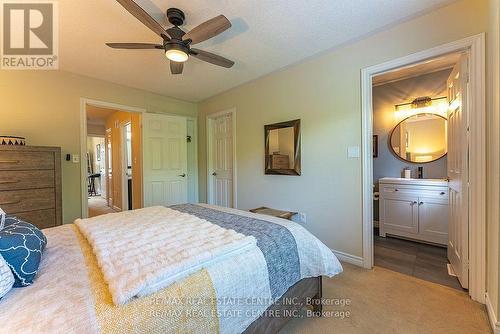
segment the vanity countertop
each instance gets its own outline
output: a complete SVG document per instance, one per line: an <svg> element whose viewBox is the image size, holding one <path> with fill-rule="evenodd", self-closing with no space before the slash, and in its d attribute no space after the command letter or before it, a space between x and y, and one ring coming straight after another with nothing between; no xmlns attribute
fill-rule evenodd
<svg viewBox="0 0 500 334"><path fill-rule="evenodd" d="M444 179L431 179L399 178L385 177L379 179L379 183L390 184L402 184L415 185L436 186L448 186L448 181Z"/></svg>

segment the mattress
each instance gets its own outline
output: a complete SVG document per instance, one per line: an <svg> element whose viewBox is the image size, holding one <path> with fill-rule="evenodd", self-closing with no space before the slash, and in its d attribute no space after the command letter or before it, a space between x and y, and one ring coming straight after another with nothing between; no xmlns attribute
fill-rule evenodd
<svg viewBox="0 0 500 334"><path fill-rule="evenodd" d="M212 263L160 290L150 295L134 299L123 305L115 306L91 246L75 225L71 224L43 230L48 240L47 248L43 256L39 273L34 284L28 287L11 290L0 302L0 320L3 332L14 333L131 333L137 332L158 333L241 333L293 285L301 279L323 275L331 277L341 272L342 268L334 254L319 240L298 224L282 219L238 210L205 205L184 204L170 207L175 210L193 215L217 225L255 238L258 243L245 251Z"/></svg>

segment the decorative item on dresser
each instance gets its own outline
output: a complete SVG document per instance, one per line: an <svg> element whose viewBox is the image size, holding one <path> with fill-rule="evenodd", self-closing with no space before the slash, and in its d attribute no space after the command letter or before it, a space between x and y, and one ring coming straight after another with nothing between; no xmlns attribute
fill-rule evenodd
<svg viewBox="0 0 500 334"><path fill-rule="evenodd" d="M388 234L444 245L448 245L448 182L443 179L416 179L394 178L383 178L379 180L380 198L379 204L380 236L384 237Z"/></svg>
<svg viewBox="0 0 500 334"><path fill-rule="evenodd" d="M17 145L22 146L26 145L26 141L24 137L10 136L0 136L0 145Z"/></svg>
<svg viewBox="0 0 500 334"><path fill-rule="evenodd" d="M40 229L62 225L61 171L61 150L57 147L18 146L10 145L4 146L0 145L0 207L9 215L14 215L35 225Z"/></svg>
<svg viewBox="0 0 500 334"><path fill-rule="evenodd" d="M281 218L291 220L293 216L297 214L297 212L286 211L274 209L266 207L260 207L253 209L249 210L250 212L255 213L267 215Z"/></svg>

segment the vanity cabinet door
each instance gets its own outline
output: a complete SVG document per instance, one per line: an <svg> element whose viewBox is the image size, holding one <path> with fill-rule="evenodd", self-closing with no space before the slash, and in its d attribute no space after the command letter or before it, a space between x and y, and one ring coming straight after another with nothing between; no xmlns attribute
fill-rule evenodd
<svg viewBox="0 0 500 334"><path fill-rule="evenodd" d="M430 197L419 197L419 201L418 205L419 211L419 233L423 236L427 237L429 241L430 241L446 245L448 241L448 202L442 198Z"/></svg>
<svg viewBox="0 0 500 334"><path fill-rule="evenodd" d="M397 230L409 233L418 233L418 198L411 196L400 196L394 197L384 198L383 202L381 215L384 219L383 224L385 229Z"/></svg>

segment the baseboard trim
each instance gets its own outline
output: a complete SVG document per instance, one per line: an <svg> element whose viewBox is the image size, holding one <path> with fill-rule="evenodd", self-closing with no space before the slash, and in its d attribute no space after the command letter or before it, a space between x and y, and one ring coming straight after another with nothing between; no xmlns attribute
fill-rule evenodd
<svg viewBox="0 0 500 334"><path fill-rule="evenodd" d="M346 262L360 267L363 267L363 258L358 256L353 255L343 252L332 249L332 251L340 261Z"/></svg>
<svg viewBox="0 0 500 334"><path fill-rule="evenodd" d="M485 298L486 307L489 320L494 334L500 334L500 322L498 322L495 312L491 303L491 301L488 295L488 293L486 293Z"/></svg>

